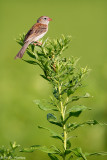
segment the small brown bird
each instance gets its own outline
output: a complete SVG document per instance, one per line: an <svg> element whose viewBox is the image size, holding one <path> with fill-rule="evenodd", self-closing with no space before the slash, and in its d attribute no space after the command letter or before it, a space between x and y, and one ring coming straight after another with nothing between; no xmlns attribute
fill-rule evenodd
<svg viewBox="0 0 107 160"><path fill-rule="evenodd" d="M38 45L36 44L40 45L41 43L37 41L44 36L47 32L48 31L48 27L49 21L53 20L52 19L46 16L41 16L37 21L37 23L32 26L32 27L27 33L24 40L24 44L20 51L18 53L15 57L15 59L20 58L22 58L24 54L24 53L26 50L29 44L32 43L37 42L37 43L33 45Z"/></svg>

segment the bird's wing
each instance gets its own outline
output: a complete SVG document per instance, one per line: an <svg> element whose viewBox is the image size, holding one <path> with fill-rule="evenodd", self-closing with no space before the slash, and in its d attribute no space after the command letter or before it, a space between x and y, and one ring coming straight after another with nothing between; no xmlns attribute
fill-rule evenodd
<svg viewBox="0 0 107 160"><path fill-rule="evenodd" d="M30 30L28 32L25 37L24 42L26 42L34 38L35 37L36 37L46 32L47 32L48 28L49 27L45 24L37 23L35 24L34 24Z"/></svg>

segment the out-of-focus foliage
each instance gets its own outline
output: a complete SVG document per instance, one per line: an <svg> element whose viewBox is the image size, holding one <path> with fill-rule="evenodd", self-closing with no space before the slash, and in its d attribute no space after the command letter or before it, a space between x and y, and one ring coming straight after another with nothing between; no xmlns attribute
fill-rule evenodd
<svg viewBox="0 0 107 160"><path fill-rule="evenodd" d="M17 156L16 151L20 146L21 145L17 145L15 141L14 143L10 143L10 148L5 148L4 146L0 147L0 159L5 160L5 159L10 160L19 159L23 158L24 160L24 157L21 157ZM19 154L19 153L18 152L18 154Z"/></svg>

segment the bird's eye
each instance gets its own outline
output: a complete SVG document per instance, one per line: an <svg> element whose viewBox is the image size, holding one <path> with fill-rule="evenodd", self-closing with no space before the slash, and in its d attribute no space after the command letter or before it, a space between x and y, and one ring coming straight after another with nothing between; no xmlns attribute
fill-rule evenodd
<svg viewBox="0 0 107 160"><path fill-rule="evenodd" d="M44 18L45 21L47 18Z"/></svg>

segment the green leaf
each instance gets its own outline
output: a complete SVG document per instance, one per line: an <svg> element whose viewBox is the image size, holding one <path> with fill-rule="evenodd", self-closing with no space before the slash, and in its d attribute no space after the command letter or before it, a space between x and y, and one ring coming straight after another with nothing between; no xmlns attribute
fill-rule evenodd
<svg viewBox="0 0 107 160"><path fill-rule="evenodd" d="M10 145L13 150L17 149L16 148L20 147L20 145L17 145L16 142L12 142L14 143L10 142Z"/></svg>
<svg viewBox="0 0 107 160"><path fill-rule="evenodd" d="M67 140L67 149L70 149L71 148L71 144L70 140Z"/></svg>
<svg viewBox="0 0 107 160"><path fill-rule="evenodd" d="M38 62L30 60L24 60L24 59L22 60L30 64L37 65L38 65Z"/></svg>
<svg viewBox="0 0 107 160"><path fill-rule="evenodd" d="M73 159L73 155L72 155L67 159L69 160Z"/></svg>
<svg viewBox="0 0 107 160"><path fill-rule="evenodd" d="M48 103L47 105L45 101L35 100L34 99L34 103L42 110L47 111L52 110L57 111L57 108L52 108Z"/></svg>
<svg viewBox="0 0 107 160"><path fill-rule="evenodd" d="M42 110L46 111L51 110L51 108L46 106L39 100L34 100L34 103Z"/></svg>
<svg viewBox="0 0 107 160"><path fill-rule="evenodd" d="M51 160L60 160L54 155L49 153L48 156L49 156Z"/></svg>
<svg viewBox="0 0 107 160"><path fill-rule="evenodd" d="M94 156L92 155L96 156L100 156L99 155L103 156L107 156L107 152L95 152L93 153L85 153L86 156Z"/></svg>
<svg viewBox="0 0 107 160"><path fill-rule="evenodd" d="M65 124L68 119L73 116L76 117L78 117L82 112L83 111L87 109L87 107L82 105L77 105L72 107L65 113L68 114L69 114L65 120L64 123Z"/></svg>
<svg viewBox="0 0 107 160"><path fill-rule="evenodd" d="M93 125L98 125L96 124L103 125L107 125L106 123L101 123L96 120L90 120L86 122L84 122L84 124Z"/></svg>
<svg viewBox="0 0 107 160"><path fill-rule="evenodd" d="M47 116L47 120L56 120L57 119L55 115L50 113L48 113Z"/></svg>
<svg viewBox="0 0 107 160"><path fill-rule="evenodd" d="M85 110L87 109L87 107L83 105L75 105L77 106L73 106L65 113L68 114L72 112L73 113Z"/></svg>
<svg viewBox="0 0 107 160"><path fill-rule="evenodd" d="M22 46L24 45L24 43L20 41L17 40L16 42Z"/></svg>
<svg viewBox="0 0 107 160"><path fill-rule="evenodd" d="M67 105L72 102L77 101L82 98L91 98L92 96L91 97L89 93L84 94L86 95L80 96L72 96L71 100L66 103L66 105Z"/></svg>
<svg viewBox="0 0 107 160"><path fill-rule="evenodd" d="M87 123L83 122L85 123L77 124L73 123L68 125L67 128L68 126L68 132L69 132L78 128L78 127L82 127Z"/></svg>
<svg viewBox="0 0 107 160"><path fill-rule="evenodd" d="M40 75L41 77L48 81L51 81L51 78L47 77L44 75Z"/></svg>
<svg viewBox="0 0 107 160"><path fill-rule="evenodd" d="M79 127L83 127L85 125L98 125L96 124L103 125L107 125L107 124L103 123L99 123L98 121L94 120L90 120L82 123L77 124L75 123L70 124L70 123L67 125L68 131L69 132L78 128Z"/></svg>
<svg viewBox="0 0 107 160"><path fill-rule="evenodd" d="M19 39L16 39L16 42L22 46L24 45L24 41L25 35L24 33L21 37L21 34Z"/></svg>
<svg viewBox="0 0 107 160"><path fill-rule="evenodd" d="M27 54L32 58L36 59L35 55L28 50L27 49Z"/></svg>
<svg viewBox="0 0 107 160"><path fill-rule="evenodd" d="M43 42L42 46L43 48L48 40L49 42L49 38L45 38L47 39Z"/></svg>
<svg viewBox="0 0 107 160"><path fill-rule="evenodd" d="M59 153L53 148L47 148L46 146L34 145L28 148L22 149L21 152L29 152L27 153L34 152L35 150L39 150L46 153L55 153L53 154Z"/></svg>
<svg viewBox="0 0 107 160"><path fill-rule="evenodd" d="M81 98L90 98L91 97L89 93L84 94L86 95L80 96L74 96L72 97L72 101L76 101L80 99Z"/></svg>
<svg viewBox="0 0 107 160"><path fill-rule="evenodd" d="M50 113L48 113L47 116L47 120L51 123L61 127L63 126L61 122L57 121L57 120L56 116Z"/></svg>
<svg viewBox="0 0 107 160"><path fill-rule="evenodd" d="M0 147L0 159L6 160L5 159L11 160L9 159L14 160L17 155L18 160L19 158L16 153L18 153L16 151L20 146L21 145L17 145L16 142L11 143L10 141L10 146L11 147L7 148L3 146Z"/></svg>
<svg viewBox="0 0 107 160"><path fill-rule="evenodd" d="M85 157L85 153L84 155L81 148L74 148L76 149L72 149L72 151L77 157L81 157L83 160L87 160L86 155Z"/></svg>
<svg viewBox="0 0 107 160"><path fill-rule="evenodd" d="M54 96L58 101L60 96L59 93L58 88L54 88L53 93Z"/></svg>
<svg viewBox="0 0 107 160"><path fill-rule="evenodd" d="M63 139L62 135L59 134L55 132L48 128L40 126L38 126L39 129L43 129L47 130L51 133L51 137L54 138L58 139L62 141L63 141Z"/></svg>
<svg viewBox="0 0 107 160"><path fill-rule="evenodd" d="M71 153L72 151L70 149L66 149L64 154L67 155Z"/></svg>

